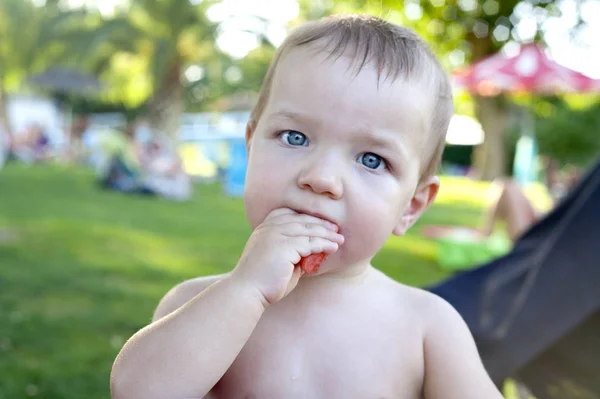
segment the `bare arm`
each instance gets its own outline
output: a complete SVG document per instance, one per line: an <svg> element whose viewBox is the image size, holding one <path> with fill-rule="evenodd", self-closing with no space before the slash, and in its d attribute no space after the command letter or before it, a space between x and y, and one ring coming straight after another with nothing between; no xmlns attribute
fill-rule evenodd
<svg viewBox="0 0 600 399"><path fill-rule="evenodd" d="M218 275L194 278L181 283L172 288L161 300L155 310L152 320L152 322L155 322L175 311L202 292L214 283L231 274L230 273Z"/></svg>
<svg viewBox="0 0 600 399"><path fill-rule="evenodd" d="M429 319L425 327L424 348L425 369L424 388L424 399L502 399L502 395L498 391L485 370L480 358L472 336L466 324L453 307L439 297L428 295L427 301Z"/></svg>
<svg viewBox="0 0 600 399"><path fill-rule="evenodd" d="M127 342L116 359L111 375L111 391L113 399L156 398L204 398L225 373L241 350L253 331L265 308L261 295L255 288L229 276L225 276L194 297L178 309L173 311L182 297L173 292L169 293L158 309L154 318L159 320L142 329ZM190 292L182 292L184 297Z"/></svg>
<svg viewBox="0 0 600 399"><path fill-rule="evenodd" d="M248 241L238 263L232 273L213 283L199 294L186 283L167 295L156 311L155 322L136 333L124 346L114 363L111 378L111 391L114 399L144 399L161 398L177 399L205 397L229 368L249 338L268 304L276 303L295 287L302 273L301 267L294 267L303 256L321 252L334 253L343 241L343 237L337 233L337 227L330 222L308 215L299 214L289 209L282 208L271 212L262 224L255 229Z"/></svg>

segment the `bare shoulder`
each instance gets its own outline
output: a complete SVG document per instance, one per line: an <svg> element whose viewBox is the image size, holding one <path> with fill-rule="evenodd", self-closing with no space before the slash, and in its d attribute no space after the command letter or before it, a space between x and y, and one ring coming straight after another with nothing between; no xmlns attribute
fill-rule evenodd
<svg viewBox="0 0 600 399"><path fill-rule="evenodd" d="M462 323L462 318L454 308L446 301L442 298L430 292L420 288L406 285L398 282L380 272L383 280L393 294L394 300L399 301L398 305L407 307L414 310L425 326L433 327L432 324L443 323L450 321L452 323Z"/></svg>
<svg viewBox="0 0 600 399"><path fill-rule="evenodd" d="M451 306L441 298L423 289L403 284L394 280L381 272L377 271L379 275L380 287L388 287L384 291L389 293L395 303L395 307L404 307L411 310L414 310L416 315L425 322L429 319L428 313L433 308L437 309L446 306Z"/></svg>
<svg viewBox="0 0 600 399"><path fill-rule="evenodd" d="M407 334L406 329L408 324L410 327L410 335L419 340L423 340L427 329L431 327L431 322L436 320L435 313L448 311L445 306L451 307L444 300L425 290L398 282L384 274L380 271L376 271L376 284L375 288L371 287L371 292L370 297L375 297L380 299L377 304L380 309L386 309L386 313L389 320L395 320L399 322L397 325L402 330L402 334Z"/></svg>
<svg viewBox="0 0 600 399"><path fill-rule="evenodd" d="M411 287L416 305L418 305L419 310L424 326L428 329L435 329L441 326L462 328L467 326L461 316L453 306L444 299L426 290Z"/></svg>
<svg viewBox="0 0 600 399"><path fill-rule="evenodd" d="M468 326L462 317L454 307L444 299L428 291L414 288L416 304L418 310L423 328L424 340L425 346L432 341L443 341L448 344L459 343L474 349L474 341Z"/></svg>
<svg viewBox="0 0 600 399"><path fill-rule="evenodd" d="M458 335L466 336L470 339L471 335L467 326L462 317L455 309L452 305L442 298L426 290L419 288L396 283L397 294L400 301L414 311L413 313L418 320L414 320L422 327L423 339L425 340L428 335L436 335L441 331L454 330Z"/></svg>
<svg viewBox="0 0 600 399"><path fill-rule="evenodd" d="M207 276L190 279L178 284L169 290L161 300L156 309L153 318L153 322L158 320L176 310L200 293L212 284L227 276L227 274L220 274L222 275Z"/></svg>
<svg viewBox="0 0 600 399"><path fill-rule="evenodd" d="M386 298L389 298L388 306L394 313L399 315L410 324L412 333L418 334L424 348L428 341L436 341L440 339L451 339L452 334L447 334L450 330L455 331L460 335L467 335L470 339L470 333L460 314L444 299L424 289L403 284L384 275L379 291L387 292ZM400 324L403 329L404 324Z"/></svg>
<svg viewBox="0 0 600 399"><path fill-rule="evenodd" d="M467 324L455 308L444 299L434 294L424 291L421 297L423 332L423 346L425 365L425 374L423 390L425 399L436 398L454 399L489 398L501 399L502 396L487 373L480 357L475 341Z"/></svg>
<svg viewBox="0 0 600 399"><path fill-rule="evenodd" d="M411 327L413 338L421 341L422 355L422 390L424 399L470 399L491 398L498 399L502 397L487 374L481 360L471 332L460 314L445 299L425 290L404 285L385 277L381 285L388 287L385 291L391 293L391 297L396 305L392 308L395 314L402 314Z"/></svg>

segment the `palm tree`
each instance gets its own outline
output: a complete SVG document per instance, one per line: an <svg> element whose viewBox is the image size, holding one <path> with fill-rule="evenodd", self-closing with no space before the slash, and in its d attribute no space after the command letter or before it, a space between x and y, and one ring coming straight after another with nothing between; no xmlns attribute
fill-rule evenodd
<svg viewBox="0 0 600 399"><path fill-rule="evenodd" d="M7 118L7 97L9 93L18 89L29 74L40 70L56 49L52 47L46 54L38 51L41 43L47 35L51 20L54 15L55 8L51 5L43 8L35 7L30 0L1 0L0 5L0 129L5 131L8 135L12 137L12 130Z"/></svg>
<svg viewBox="0 0 600 399"><path fill-rule="evenodd" d="M180 117L183 111L183 88L181 76L184 68L190 64L205 61L214 56L216 28L206 17L207 2L195 6L188 0L170 0L166 1L146 0L138 0L133 4L141 10L145 11L151 22L146 26L146 33L154 32L159 33L151 36L150 42L154 49L152 60L151 75L157 78L152 100L149 109L151 122L157 131L172 134L178 129Z"/></svg>
<svg viewBox="0 0 600 399"><path fill-rule="evenodd" d="M59 0L47 0L45 6L37 6L30 0L0 0L0 129L5 131L11 138L13 133L7 117L7 95L21 89L27 85L28 78L52 66L69 63L74 60L80 49L76 45L79 40L69 40L74 26L89 25L95 17L82 10L77 10L66 13L59 8ZM87 62L82 65L92 65Z"/></svg>
<svg viewBox="0 0 600 399"><path fill-rule="evenodd" d="M103 19L99 14L85 22L80 19L72 19L70 23L64 24L63 39L71 43L76 51L71 51L71 62L85 63L98 73L109 68L112 60L120 54L126 53L144 57L147 61L146 71L152 86L148 106L149 118L155 132L165 133L172 136L177 132L184 106L182 75L184 69L190 65L205 62L214 56L216 26L207 19L206 10L211 4L208 0L195 5L189 0L131 0L131 4L126 13L122 13L108 19Z"/></svg>

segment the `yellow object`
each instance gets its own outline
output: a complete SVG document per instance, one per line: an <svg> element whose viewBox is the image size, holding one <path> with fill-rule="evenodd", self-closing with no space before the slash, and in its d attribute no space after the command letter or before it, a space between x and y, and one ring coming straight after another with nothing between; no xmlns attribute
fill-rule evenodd
<svg viewBox="0 0 600 399"><path fill-rule="evenodd" d="M202 144L192 143L184 143L179 148L179 154L182 160L184 170L188 175L205 178L212 178L216 177L218 169L216 164L205 157L202 148Z"/></svg>

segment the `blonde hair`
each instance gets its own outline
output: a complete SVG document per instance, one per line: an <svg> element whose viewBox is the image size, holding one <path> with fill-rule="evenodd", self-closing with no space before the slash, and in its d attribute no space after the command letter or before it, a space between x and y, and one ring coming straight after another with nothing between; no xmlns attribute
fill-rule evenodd
<svg viewBox="0 0 600 399"><path fill-rule="evenodd" d="M266 75L256 104L251 113L249 125L256 126L268 102L274 75L283 55L297 47L308 45L316 45L319 51L327 53L328 57L336 58L348 54L352 58L351 65L355 67L357 75L368 62L375 66L380 79L419 79L428 83L434 93L428 135L426 142L432 143L429 148L433 147L422 164L420 174L421 179L434 175L439 167L445 144L445 139L449 123L454 110L450 84L447 74L427 44L415 33L410 29L393 24L376 17L367 15L338 15L306 23L293 30L278 49Z"/></svg>

